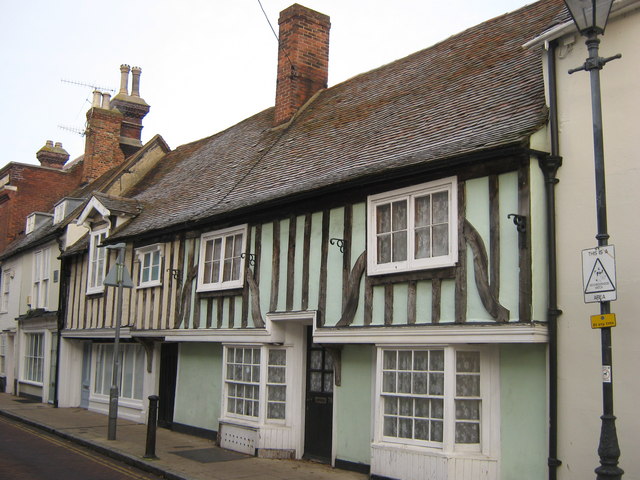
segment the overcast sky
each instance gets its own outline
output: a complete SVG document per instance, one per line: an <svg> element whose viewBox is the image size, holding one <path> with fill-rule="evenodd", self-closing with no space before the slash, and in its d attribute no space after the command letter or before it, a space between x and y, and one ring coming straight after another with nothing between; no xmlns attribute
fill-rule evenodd
<svg viewBox="0 0 640 480"><path fill-rule="evenodd" d="M274 104L278 45L257 0L56 0L0 1L2 12L0 20L0 123L1 167L10 161L38 164L34 154L49 140L61 141L73 160L84 152L84 137L59 126L83 131L93 88L62 82L66 80L119 90L119 66L124 63L142 68L140 93L152 108L144 121L143 143L159 132L172 148L214 134ZM331 16L329 86L422 49L476 24L528 4L532 0L386 0L298 0L303 5ZM276 33L279 12L296 1L292 0L262 0L263 7Z"/></svg>

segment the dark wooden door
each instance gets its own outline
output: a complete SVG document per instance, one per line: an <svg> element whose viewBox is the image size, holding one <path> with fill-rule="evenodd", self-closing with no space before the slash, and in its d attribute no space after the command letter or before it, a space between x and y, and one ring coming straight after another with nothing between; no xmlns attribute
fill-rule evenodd
<svg viewBox="0 0 640 480"><path fill-rule="evenodd" d="M158 420L158 425L167 428L171 428L173 420L175 397L177 371L178 353L178 343L163 343L161 346L160 371L159 391Z"/></svg>
<svg viewBox="0 0 640 480"><path fill-rule="evenodd" d="M329 463L331 459L333 404L333 362L330 353L320 345L313 344L311 328L307 330L307 354L305 428L305 457Z"/></svg>

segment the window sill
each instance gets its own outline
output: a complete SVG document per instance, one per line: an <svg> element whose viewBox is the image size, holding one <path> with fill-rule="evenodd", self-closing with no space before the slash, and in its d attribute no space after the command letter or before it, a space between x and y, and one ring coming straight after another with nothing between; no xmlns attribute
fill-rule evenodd
<svg viewBox="0 0 640 480"><path fill-rule="evenodd" d="M219 419L220 424L225 424L238 426L251 429L257 431L261 425L257 416L253 421L248 419L244 417L224 416Z"/></svg>
<svg viewBox="0 0 640 480"><path fill-rule="evenodd" d="M479 451L455 451L457 450L449 451L437 447L422 446L413 444L395 443L383 441L372 442L372 450L400 451L399 450L425 456L437 457L449 459L460 458L474 459L488 461L497 461L496 458L486 455Z"/></svg>
<svg viewBox="0 0 640 480"><path fill-rule="evenodd" d="M419 270L413 271L381 273L373 274L374 275L368 274L370 282L374 285L390 284L400 282L439 279L454 279L456 274L456 266L451 266L449 267L445 267Z"/></svg>
<svg viewBox="0 0 640 480"><path fill-rule="evenodd" d="M43 387L44 385L44 383L42 382L38 382L25 379L21 379L18 381L22 384L25 384L38 387Z"/></svg>
<svg viewBox="0 0 640 480"><path fill-rule="evenodd" d="M140 290L150 288L158 287L162 287L162 283L159 281L157 282L141 284L137 286L136 285L136 290Z"/></svg>
<svg viewBox="0 0 640 480"><path fill-rule="evenodd" d="M432 261L426 264L417 262L405 262L401 264L391 264L393 263L378 265L380 264L375 263L375 259L369 261L367 269L367 274L370 276L376 276L394 274L408 274L414 272L426 271L424 272L435 271L455 267L457 262L457 256L452 255L448 255Z"/></svg>
<svg viewBox="0 0 640 480"><path fill-rule="evenodd" d="M212 290L200 290L196 291L198 298L220 297L223 296L229 297L227 296L235 296L243 294L244 289L240 287L235 287L235 288Z"/></svg>
<svg viewBox="0 0 640 480"><path fill-rule="evenodd" d="M202 285L198 281L198 285L196 291L198 293L224 291L235 289L239 289L243 288L244 282L244 278L240 281L235 281L226 283Z"/></svg>
<svg viewBox="0 0 640 480"><path fill-rule="evenodd" d="M89 296L96 297L104 294L105 290L104 288L100 288L102 289L97 289L91 290L87 289L86 292L86 296L91 297Z"/></svg>
<svg viewBox="0 0 640 480"><path fill-rule="evenodd" d="M118 405L122 407L141 410L143 409L143 400L124 398L120 396L118 398ZM91 402L108 405L110 400L109 396L99 394L91 393L89 400Z"/></svg>

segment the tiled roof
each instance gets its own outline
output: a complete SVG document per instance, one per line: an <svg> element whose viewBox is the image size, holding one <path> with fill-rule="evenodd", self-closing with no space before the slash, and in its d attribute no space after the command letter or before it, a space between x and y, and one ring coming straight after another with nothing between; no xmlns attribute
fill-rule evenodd
<svg viewBox="0 0 640 480"><path fill-rule="evenodd" d="M115 166L91 182L79 187L66 197L86 200L96 193L106 189L124 173L128 172L130 167L151 148L156 144L161 145L166 151L170 150L160 135L156 135L150 140L137 152L121 164ZM56 236L62 235L66 226L77 218L87 202L84 202L66 215L63 221L55 225L49 222L28 235L22 234L0 253L0 260L5 259L24 251L38 246ZM98 193L98 195L102 195L100 199L107 208L114 213L124 213L135 215L140 211L140 203L136 200L110 196ZM86 249L86 244L75 246L81 249ZM83 156L79 157L81 161Z"/></svg>
<svg viewBox="0 0 640 480"><path fill-rule="evenodd" d="M98 192L94 192L93 195L103 206L109 210L111 214L118 214L137 215L141 209L140 203L136 199L120 197Z"/></svg>
<svg viewBox="0 0 640 480"><path fill-rule="evenodd" d="M59 225L53 225L53 219L50 218L37 227L28 235L22 234L4 249L0 255L0 260L4 260L13 256L22 251L26 250L31 247L43 244L56 238L59 234L58 229Z"/></svg>
<svg viewBox="0 0 640 480"><path fill-rule="evenodd" d="M543 0L474 27L431 47L322 91L285 128L271 129L273 109L268 109L218 134L178 148L167 155L158 167L140 183L132 193L144 206L143 212L113 235L123 237L152 232L231 215L238 210L312 191L320 191L331 186L387 174L397 169L469 155L475 152L513 145L526 145L530 135L545 124L546 113L540 49L525 50L521 46L552 25L555 18L562 18L564 7L562 0Z"/></svg>

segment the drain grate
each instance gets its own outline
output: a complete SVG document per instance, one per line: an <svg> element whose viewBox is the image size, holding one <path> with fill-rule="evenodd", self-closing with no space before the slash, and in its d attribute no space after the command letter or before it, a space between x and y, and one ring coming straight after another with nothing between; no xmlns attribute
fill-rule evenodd
<svg viewBox="0 0 640 480"><path fill-rule="evenodd" d="M180 451L171 453L182 457L191 460L201 463L211 463L245 459L250 458L250 456L217 448L203 448L205 449L200 449Z"/></svg>

